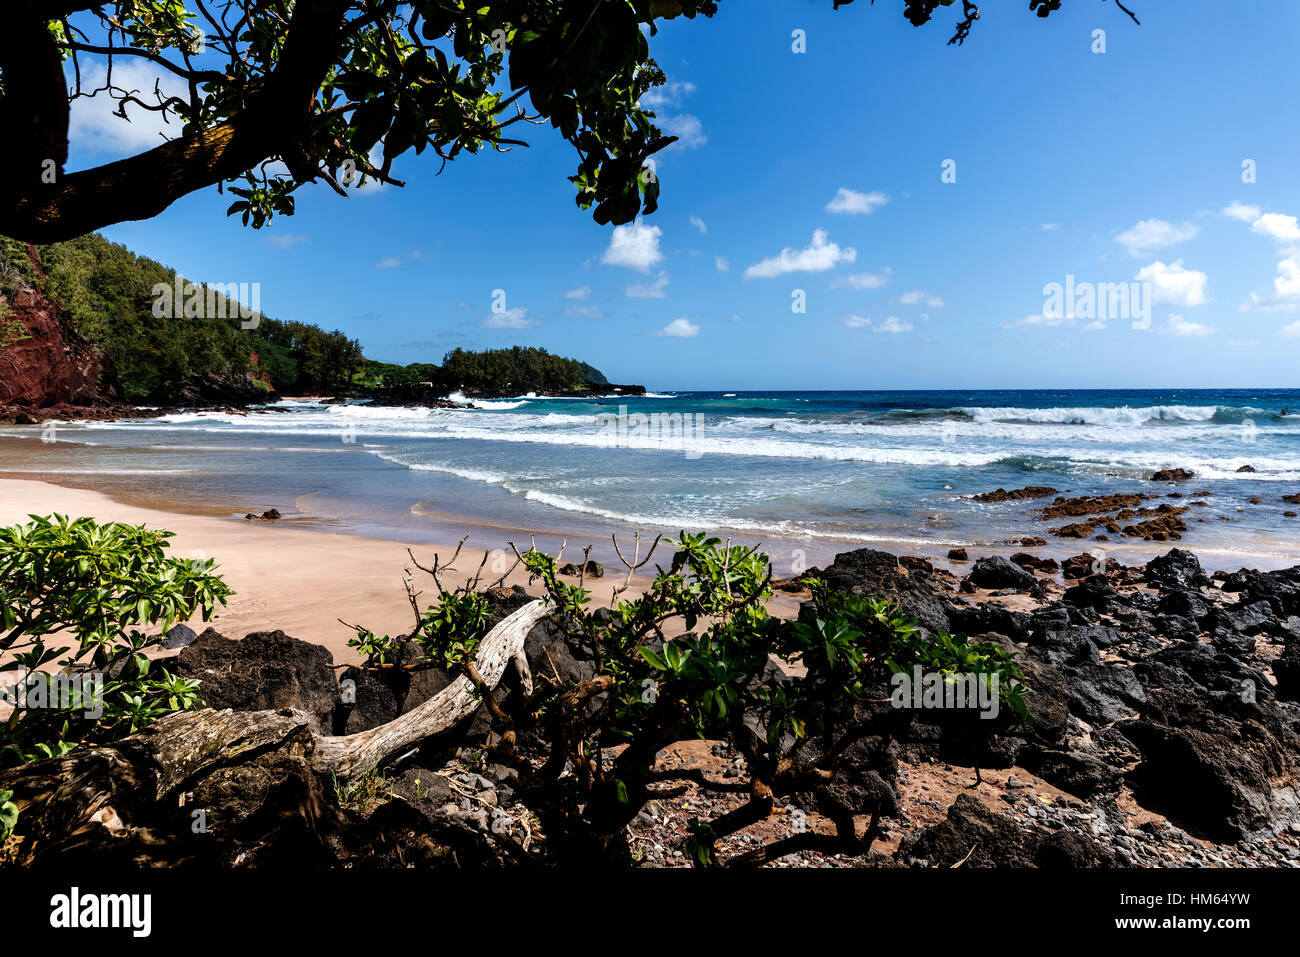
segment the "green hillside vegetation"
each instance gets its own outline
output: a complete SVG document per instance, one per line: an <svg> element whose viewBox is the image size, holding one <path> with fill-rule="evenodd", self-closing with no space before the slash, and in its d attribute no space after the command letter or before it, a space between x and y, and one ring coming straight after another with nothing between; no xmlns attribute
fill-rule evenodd
<svg viewBox="0 0 1300 957"><path fill-rule="evenodd" d="M367 361L364 384L387 391L417 392L422 389L443 395L460 390L491 393L562 392L592 390L609 384L606 377L598 370L584 362L551 354L544 348L514 346L477 352L455 349L445 354L442 365L415 363L406 366Z"/></svg>
<svg viewBox="0 0 1300 957"><path fill-rule="evenodd" d="M183 307L171 311L175 318L155 314L156 286L176 287L176 271L94 233L67 242L37 247L40 270L31 262L25 244L0 236L0 286L23 279L59 305L66 321L104 353L100 391L129 403L173 404L204 400L248 402L273 391L283 395L328 395L387 394L415 400L431 399L461 389L473 392L554 392L596 389L608 384L605 376L587 363L550 354L544 349L520 346L476 352L457 349L447 353L441 366L430 363L394 364L365 359L359 342L336 330L328 332L313 324L281 321L261 314L254 328L241 328L239 304L214 287L202 286L206 317L185 317Z"/></svg>
<svg viewBox="0 0 1300 957"><path fill-rule="evenodd" d="M235 303L216 291L217 314L235 318L167 318L154 315L154 288L159 284L174 286L176 271L95 234L62 243L38 247L43 280L32 264L22 243L0 238L0 272L17 273L61 306L65 318L86 338L100 347L106 360L100 389L114 391L126 402L172 402L256 392L315 393L345 387L362 360L360 344L338 331L326 332L317 326L262 316L254 329L241 329Z"/></svg>

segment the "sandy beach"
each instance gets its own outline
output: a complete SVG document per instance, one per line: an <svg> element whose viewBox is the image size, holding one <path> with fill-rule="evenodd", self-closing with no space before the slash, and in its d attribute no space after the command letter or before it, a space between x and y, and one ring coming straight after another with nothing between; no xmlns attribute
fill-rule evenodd
<svg viewBox="0 0 1300 957"><path fill-rule="evenodd" d="M388 635L409 632L413 616L402 584L408 570L414 573L414 586L424 592L422 604L432 599L435 589L430 576L414 567L406 549L410 547L421 564L432 568L435 556L447 562L456 550L456 541L431 546L280 525L274 522L215 518L124 503L98 491L68 488L39 481L0 479L0 525L25 522L29 514L57 513L168 529L176 534L169 549L177 557L216 559L222 576L235 592L226 607L217 611L211 624L228 637L278 629L329 648L337 663L358 660L346 643L353 633L337 620L341 618ZM463 574L449 574L444 583L461 583L482 563L485 551L467 542L454 566ZM622 578L608 568L604 578L585 582L596 603L606 604ZM794 614L795 602L782 595L770 604L774 613ZM542 593L519 568L506 581ZM583 543L570 543L564 559L579 560ZM635 577L629 593L635 593L645 580ZM513 535L517 542L528 541L526 531ZM189 624L200 632L205 626L196 619ZM663 545L655 560L664 561ZM490 556L488 568L500 556ZM515 563L511 552L506 567Z"/></svg>

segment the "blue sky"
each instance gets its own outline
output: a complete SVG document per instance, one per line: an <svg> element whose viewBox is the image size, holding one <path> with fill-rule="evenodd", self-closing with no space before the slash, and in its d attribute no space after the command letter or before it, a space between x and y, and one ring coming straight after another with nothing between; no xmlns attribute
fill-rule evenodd
<svg viewBox="0 0 1300 957"><path fill-rule="evenodd" d="M259 282L265 313L341 329L362 341L368 356L389 361L437 361L448 348L531 344L590 361L615 381L645 383L653 389L1293 387L1300 348L1300 132L1293 115L1300 4L1285 0L1252 3L1252 17L1216 0L1133 0L1140 28L1103 0L1071 0L1045 21L1018 3L988 2L965 47L948 46L954 14L917 29L901 18L901 0L831 9L830 0L724 0L715 19L664 24L651 49L670 79L656 110L684 140L657 159L663 192L659 212L616 234L573 205L573 150L544 126L530 129L532 148L459 159L438 176L428 159L409 157L395 169L407 188L384 187L344 201L322 186L299 190L298 213L256 233L223 216L230 198L209 190L186 198L152 221L112 226L105 234L200 281ZM1044 286L1073 274L1079 283L1149 281L1155 296L1151 328L1137 331L1128 320L1044 317ZM82 104L74 122L73 167L91 165L147 146L147 128L122 133L96 104ZM492 313L494 290L504 290L506 314ZM806 53L792 51L794 30L806 31ZM1093 53L1096 29L1105 30L1106 53ZM944 161L955 162L956 182L942 182ZM803 290L807 312L792 312L795 290ZM1246 160L1254 162L1256 182L1242 182Z"/></svg>

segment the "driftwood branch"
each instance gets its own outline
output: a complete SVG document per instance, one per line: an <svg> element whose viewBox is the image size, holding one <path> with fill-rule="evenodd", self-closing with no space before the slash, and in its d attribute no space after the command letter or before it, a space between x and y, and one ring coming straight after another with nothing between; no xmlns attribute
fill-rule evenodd
<svg viewBox="0 0 1300 957"><path fill-rule="evenodd" d="M74 841L99 829L126 830L117 811L166 800L192 789L195 783L223 767L238 765L262 754L283 750L301 757L314 772L344 780L363 774L463 721L482 703L469 678L463 675L420 706L380 727L349 736L326 736L312 732L310 715L294 710L248 712L206 709L169 715L140 732L110 746L82 750L0 773L0 785L12 792L29 833L60 836L59 841ZM512 662L522 657L525 637L550 608L543 600L532 601L497 624L481 642L475 667L487 688L495 688Z"/></svg>
<svg viewBox="0 0 1300 957"><path fill-rule="evenodd" d="M364 772L426 739L450 728L472 713L481 703L470 677L462 675L436 695L405 715L374 729L349 736L316 736L310 763L316 770L334 774L342 780ZM521 655L526 636L549 609L540 598L521 608L496 625L481 642L475 667L486 687L493 688L500 682L508 663Z"/></svg>

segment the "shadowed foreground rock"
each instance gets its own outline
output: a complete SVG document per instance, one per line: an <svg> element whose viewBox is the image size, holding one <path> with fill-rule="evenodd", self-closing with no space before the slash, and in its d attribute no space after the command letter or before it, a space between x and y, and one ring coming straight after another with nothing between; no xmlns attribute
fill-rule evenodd
<svg viewBox="0 0 1300 957"><path fill-rule="evenodd" d="M1112 851L1095 841L1073 832L1029 831L1003 815L993 812L972 796L962 793L953 803L945 820L922 831L902 844L897 855L899 859L915 866L991 868L1019 867L1072 868L1117 866L1118 862Z"/></svg>
<svg viewBox="0 0 1300 957"><path fill-rule="evenodd" d="M202 700L211 708L250 711L295 708L312 716L313 730L329 732L338 691L331 653L324 647L286 635L283 631L251 633L241 640L231 640L209 627L183 650L177 659L176 670L183 677L200 679Z"/></svg>
<svg viewBox="0 0 1300 957"><path fill-rule="evenodd" d="M56 860L64 867L82 860L138 865L330 864L357 859L379 863L488 863L495 859L490 832L463 822L456 814L438 816L396 795L364 792L367 779L402 753L454 728L481 706L470 680L462 675L417 707L391 722L357 734L340 737L318 733L321 716L293 709L245 711L207 709L171 715L114 745L79 750L59 758L28 764L0 774L0 789L11 791L19 812L17 845L7 852L21 866ZM495 688L510 664L522 656L526 636L546 612L546 604L533 600L505 617L482 639L475 663L486 687ZM272 646L297 647L283 633L270 633Z"/></svg>

